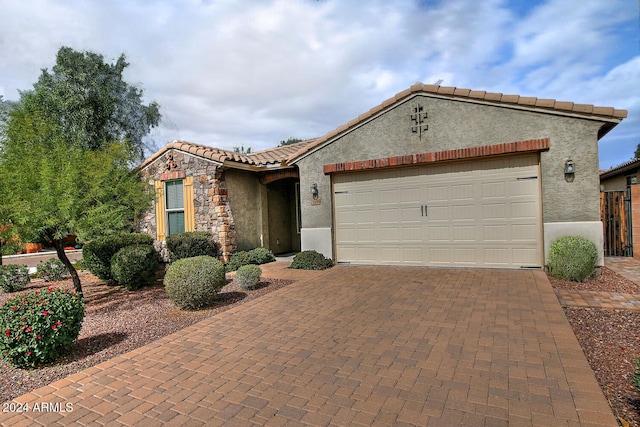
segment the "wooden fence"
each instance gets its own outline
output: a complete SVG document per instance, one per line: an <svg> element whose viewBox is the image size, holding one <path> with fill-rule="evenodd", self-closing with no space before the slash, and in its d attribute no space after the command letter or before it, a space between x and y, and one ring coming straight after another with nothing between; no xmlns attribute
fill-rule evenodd
<svg viewBox="0 0 640 427"><path fill-rule="evenodd" d="M622 191L608 191L600 193L600 199L601 217L604 227L604 252L605 256L633 256L633 249L631 219L631 191L629 189Z"/></svg>

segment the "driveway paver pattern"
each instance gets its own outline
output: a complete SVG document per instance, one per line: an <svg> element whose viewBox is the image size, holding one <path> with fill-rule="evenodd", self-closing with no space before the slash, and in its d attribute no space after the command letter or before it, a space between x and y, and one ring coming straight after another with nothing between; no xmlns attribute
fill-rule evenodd
<svg viewBox="0 0 640 427"><path fill-rule="evenodd" d="M283 269L282 262L264 266L264 276L296 277L296 283L200 322L174 334L18 398L13 402L72 404L71 412L35 412L0 415L2 425L166 425L369 426L373 425L420 426L617 426L616 422L543 271L531 271L338 266L322 272L300 272Z"/></svg>

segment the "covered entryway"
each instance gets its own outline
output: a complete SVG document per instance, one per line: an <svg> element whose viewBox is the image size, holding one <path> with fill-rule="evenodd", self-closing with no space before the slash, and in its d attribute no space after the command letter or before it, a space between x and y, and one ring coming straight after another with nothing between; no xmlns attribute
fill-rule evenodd
<svg viewBox="0 0 640 427"><path fill-rule="evenodd" d="M470 266L510 268L537 267L542 266L540 189L539 176L539 154L500 156L491 158L355 173L333 174L335 248L337 261L356 264L397 264L439 266Z"/></svg>

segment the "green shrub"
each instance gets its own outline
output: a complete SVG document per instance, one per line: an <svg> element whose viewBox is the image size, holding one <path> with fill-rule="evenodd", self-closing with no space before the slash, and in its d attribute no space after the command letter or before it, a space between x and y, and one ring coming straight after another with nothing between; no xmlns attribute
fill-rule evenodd
<svg viewBox="0 0 640 427"><path fill-rule="evenodd" d="M253 289L258 285L262 272L261 268L257 265L251 264L242 266L237 270L236 275L236 281L242 289L248 290Z"/></svg>
<svg viewBox="0 0 640 427"><path fill-rule="evenodd" d="M141 233L131 233L127 234L120 234L109 236L105 236L85 244L83 248L83 262L86 268L99 278L106 281L113 279L111 272L111 258L121 249L127 246L140 244L153 245L153 238L149 235Z"/></svg>
<svg viewBox="0 0 640 427"><path fill-rule="evenodd" d="M225 269L223 264L218 260L209 256L199 256L197 257L180 259L170 265L164 277L164 286L169 298L180 308L192 310L201 308L209 305L213 303L219 291L225 284Z"/></svg>
<svg viewBox="0 0 640 427"><path fill-rule="evenodd" d="M309 250L298 253L294 258L289 268L295 269L312 270L323 270L329 268L333 266L333 261L324 257L323 255L313 250Z"/></svg>
<svg viewBox="0 0 640 427"><path fill-rule="evenodd" d="M5 303L0 310L0 356L19 367L32 367L39 363L45 363L57 359L64 351L68 350L72 343L78 336L84 315L84 301L81 294L77 294L72 290L49 287L45 290L39 290L15 297Z"/></svg>
<svg viewBox="0 0 640 427"><path fill-rule="evenodd" d="M248 251L239 251L232 254L228 263L226 266L226 271L230 272L235 271L240 267L244 265L247 265L251 264L251 260Z"/></svg>
<svg viewBox="0 0 640 427"><path fill-rule="evenodd" d="M255 265L263 264L275 261L275 255L268 249L260 247L261 248L256 248L249 251L239 251L232 254L228 264L227 264L226 268L228 272L235 271L242 266L254 264Z"/></svg>
<svg viewBox="0 0 640 427"><path fill-rule="evenodd" d="M113 279L117 284L123 286L129 290L136 290L143 286L150 285L155 282L155 274L158 268L159 262L158 255L153 246L141 244L143 245L133 245L127 246L119 250L111 259L111 271Z"/></svg>
<svg viewBox="0 0 640 427"><path fill-rule="evenodd" d="M10 264L0 266L0 288L5 292L15 292L25 287L30 281L28 266L20 264L18 265Z"/></svg>
<svg viewBox="0 0 640 427"><path fill-rule="evenodd" d="M272 251L266 248L261 247L253 249L248 252L248 256L250 264L254 264L258 265L272 262L276 259Z"/></svg>
<svg viewBox="0 0 640 427"><path fill-rule="evenodd" d="M171 260L175 261L179 259L205 255L210 256L214 258L218 256L218 247L211 233L202 231L193 231L173 234L167 237L166 242L171 255Z"/></svg>
<svg viewBox="0 0 640 427"><path fill-rule="evenodd" d="M548 269L550 274L559 278L575 281L582 281L592 275L594 272L598 254L595 244L589 240L580 236L565 236L557 239L551 243L548 259Z"/></svg>
<svg viewBox="0 0 640 427"><path fill-rule="evenodd" d="M70 276L69 272L65 265L57 258L51 258L43 262L41 261L36 267L38 275L46 282L57 281L64 280Z"/></svg>

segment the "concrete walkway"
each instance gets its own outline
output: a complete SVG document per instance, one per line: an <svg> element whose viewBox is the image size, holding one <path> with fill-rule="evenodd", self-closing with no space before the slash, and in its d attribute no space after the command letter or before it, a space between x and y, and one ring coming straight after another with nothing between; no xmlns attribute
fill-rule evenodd
<svg viewBox="0 0 640 427"><path fill-rule="evenodd" d="M617 424L543 271L484 270L338 266L320 273L287 270L284 263L264 265L264 276L294 278L298 282L203 321L183 330L14 400L21 403L59 405L56 412L0 413L0 423L12 426L126 425L333 426L613 426Z"/></svg>

